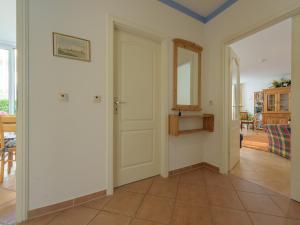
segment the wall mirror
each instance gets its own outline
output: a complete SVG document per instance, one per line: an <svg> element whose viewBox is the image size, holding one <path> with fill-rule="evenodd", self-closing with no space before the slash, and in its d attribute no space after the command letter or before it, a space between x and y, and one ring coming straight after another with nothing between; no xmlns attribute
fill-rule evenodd
<svg viewBox="0 0 300 225"><path fill-rule="evenodd" d="M173 98L173 110L188 111L201 111L201 57L202 47L194 43L185 40L179 39L174 39L174 79L173 84L174 82L173 91L174 89Z"/></svg>

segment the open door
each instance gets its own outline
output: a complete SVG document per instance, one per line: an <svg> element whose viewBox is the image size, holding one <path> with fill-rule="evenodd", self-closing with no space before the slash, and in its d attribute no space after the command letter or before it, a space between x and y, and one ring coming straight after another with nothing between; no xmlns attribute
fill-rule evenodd
<svg viewBox="0 0 300 225"><path fill-rule="evenodd" d="M229 62L230 85L231 89L230 96L231 104L229 116L230 116L229 121L230 122L229 127L230 138L229 145L229 170L233 169L240 160L240 65L238 56L235 53L229 46L228 48L230 61Z"/></svg>
<svg viewBox="0 0 300 225"><path fill-rule="evenodd" d="M295 200L300 202L300 172L299 174L300 168L300 133L300 104L299 106L300 92L299 88L300 86L300 27L300 15L299 15L292 18L292 80L293 82L292 86L291 113L292 116L291 123L292 134L291 139L291 157L292 165L291 172L292 170L291 179L291 198Z"/></svg>

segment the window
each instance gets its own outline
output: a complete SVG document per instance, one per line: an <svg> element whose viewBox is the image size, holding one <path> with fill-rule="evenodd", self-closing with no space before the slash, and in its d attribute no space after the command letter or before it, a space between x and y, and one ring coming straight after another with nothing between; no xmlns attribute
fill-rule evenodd
<svg viewBox="0 0 300 225"><path fill-rule="evenodd" d="M9 47L1 48L0 46L0 111L3 112L10 114L15 114L16 112L16 57L16 51L13 47Z"/></svg>

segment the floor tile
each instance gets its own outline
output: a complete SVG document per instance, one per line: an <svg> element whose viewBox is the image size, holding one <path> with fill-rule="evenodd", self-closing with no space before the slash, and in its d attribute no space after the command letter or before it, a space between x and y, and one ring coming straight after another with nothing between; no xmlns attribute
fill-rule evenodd
<svg viewBox="0 0 300 225"><path fill-rule="evenodd" d="M230 180L228 176L219 174L214 172L208 171L206 171L205 174L205 182L208 187L216 187L229 189L233 189L233 187Z"/></svg>
<svg viewBox="0 0 300 225"><path fill-rule="evenodd" d="M228 209L222 208L213 207L211 210L212 210L212 214L214 223L214 225L252 225L251 221L248 215L245 211L235 210Z"/></svg>
<svg viewBox="0 0 300 225"><path fill-rule="evenodd" d="M213 206L228 208L235 209L244 209L242 205L236 192L232 190L229 189L217 188L208 187L208 194L210 202Z"/></svg>
<svg viewBox="0 0 300 225"><path fill-rule="evenodd" d="M116 189L117 191L121 190L125 190L129 191L143 194L147 193L151 186L154 178L150 178L146 179L132 183L125 185L121 186Z"/></svg>
<svg viewBox="0 0 300 225"><path fill-rule="evenodd" d="M280 209L284 212L285 216L290 217L288 218L300 219L300 203L285 197L281 197L271 196L272 199Z"/></svg>
<svg viewBox="0 0 300 225"><path fill-rule="evenodd" d="M82 206L90 208L99 210L103 209L103 208L112 198L112 196L108 196L106 197L100 198L86 203L82 205Z"/></svg>
<svg viewBox="0 0 300 225"><path fill-rule="evenodd" d="M283 216L283 214L279 207L275 204L269 196L257 194L242 192L238 192L240 198L243 204L248 211L254 212L261 213L278 216Z"/></svg>
<svg viewBox="0 0 300 225"><path fill-rule="evenodd" d="M268 187L263 187L265 192L267 195L280 197L285 196L283 194L278 192L279 191L272 190ZM262 182L261 185L264 185ZM290 195L285 195L288 196Z"/></svg>
<svg viewBox="0 0 300 225"><path fill-rule="evenodd" d="M144 195L136 193L124 191L120 191L120 192L115 193L110 201L105 205L104 210L129 216L134 216L144 197Z"/></svg>
<svg viewBox="0 0 300 225"><path fill-rule="evenodd" d="M205 184L204 178L204 174L203 170L198 170L194 171L182 174L180 177L180 183L184 183L198 185L204 186Z"/></svg>
<svg viewBox="0 0 300 225"><path fill-rule="evenodd" d="M160 223L158 223L150 221L139 219L134 219L130 225L163 225Z"/></svg>
<svg viewBox="0 0 300 225"><path fill-rule="evenodd" d="M149 191L149 194L161 197L174 198L176 197L177 190L178 184L173 182L162 182L154 181Z"/></svg>
<svg viewBox="0 0 300 225"><path fill-rule="evenodd" d="M129 225L131 220L131 218L123 215L116 214L105 212L101 212L88 224L91 225Z"/></svg>
<svg viewBox="0 0 300 225"><path fill-rule="evenodd" d="M166 224L169 224L171 217L173 209L174 203L174 201L170 199L158 197L147 195L143 202L142 206L141 207L138 211L136 217L142 219L149 220L155 222Z"/></svg>
<svg viewBox="0 0 300 225"><path fill-rule="evenodd" d="M84 207L76 207L78 208L74 208L66 210L53 219L49 224L50 225L86 225L97 215L98 211L98 210L86 208Z"/></svg>
<svg viewBox="0 0 300 225"><path fill-rule="evenodd" d="M209 206L209 202L207 194L205 187L197 186L199 185L183 184L179 184L178 189L176 200L176 201L181 202L189 203L194 204L205 207L205 206Z"/></svg>
<svg viewBox="0 0 300 225"><path fill-rule="evenodd" d="M298 220L293 220L281 217L266 215L255 213L249 213L250 216L252 220L254 225L300 225L300 221Z"/></svg>
<svg viewBox="0 0 300 225"><path fill-rule="evenodd" d="M262 194L266 194L266 191L265 193L264 188L252 182L246 181L246 180L231 176L231 181L235 189L239 191L254 193Z"/></svg>
<svg viewBox="0 0 300 225"><path fill-rule="evenodd" d="M60 214L61 213L55 213L48 215L44 216L34 219L18 224L21 225L43 225L50 224L48 223L54 219L54 218Z"/></svg>
<svg viewBox="0 0 300 225"><path fill-rule="evenodd" d="M179 175L175 175L173 176L169 176L165 178L161 176L158 176L154 177L154 181L165 182L167 182L178 183L179 181L180 176Z"/></svg>
<svg viewBox="0 0 300 225"><path fill-rule="evenodd" d="M176 203L175 206L171 222L172 225L210 225L212 224L212 220L209 208L204 208L197 206L187 204L183 203Z"/></svg>

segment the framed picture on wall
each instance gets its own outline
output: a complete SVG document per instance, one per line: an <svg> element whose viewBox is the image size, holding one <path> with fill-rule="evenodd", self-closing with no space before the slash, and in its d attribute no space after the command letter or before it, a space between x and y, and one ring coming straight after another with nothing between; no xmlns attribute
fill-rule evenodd
<svg viewBox="0 0 300 225"><path fill-rule="evenodd" d="M91 62L90 41L88 40L72 36L59 33L53 32L53 55L56 56L61 57L78 60Z"/></svg>

